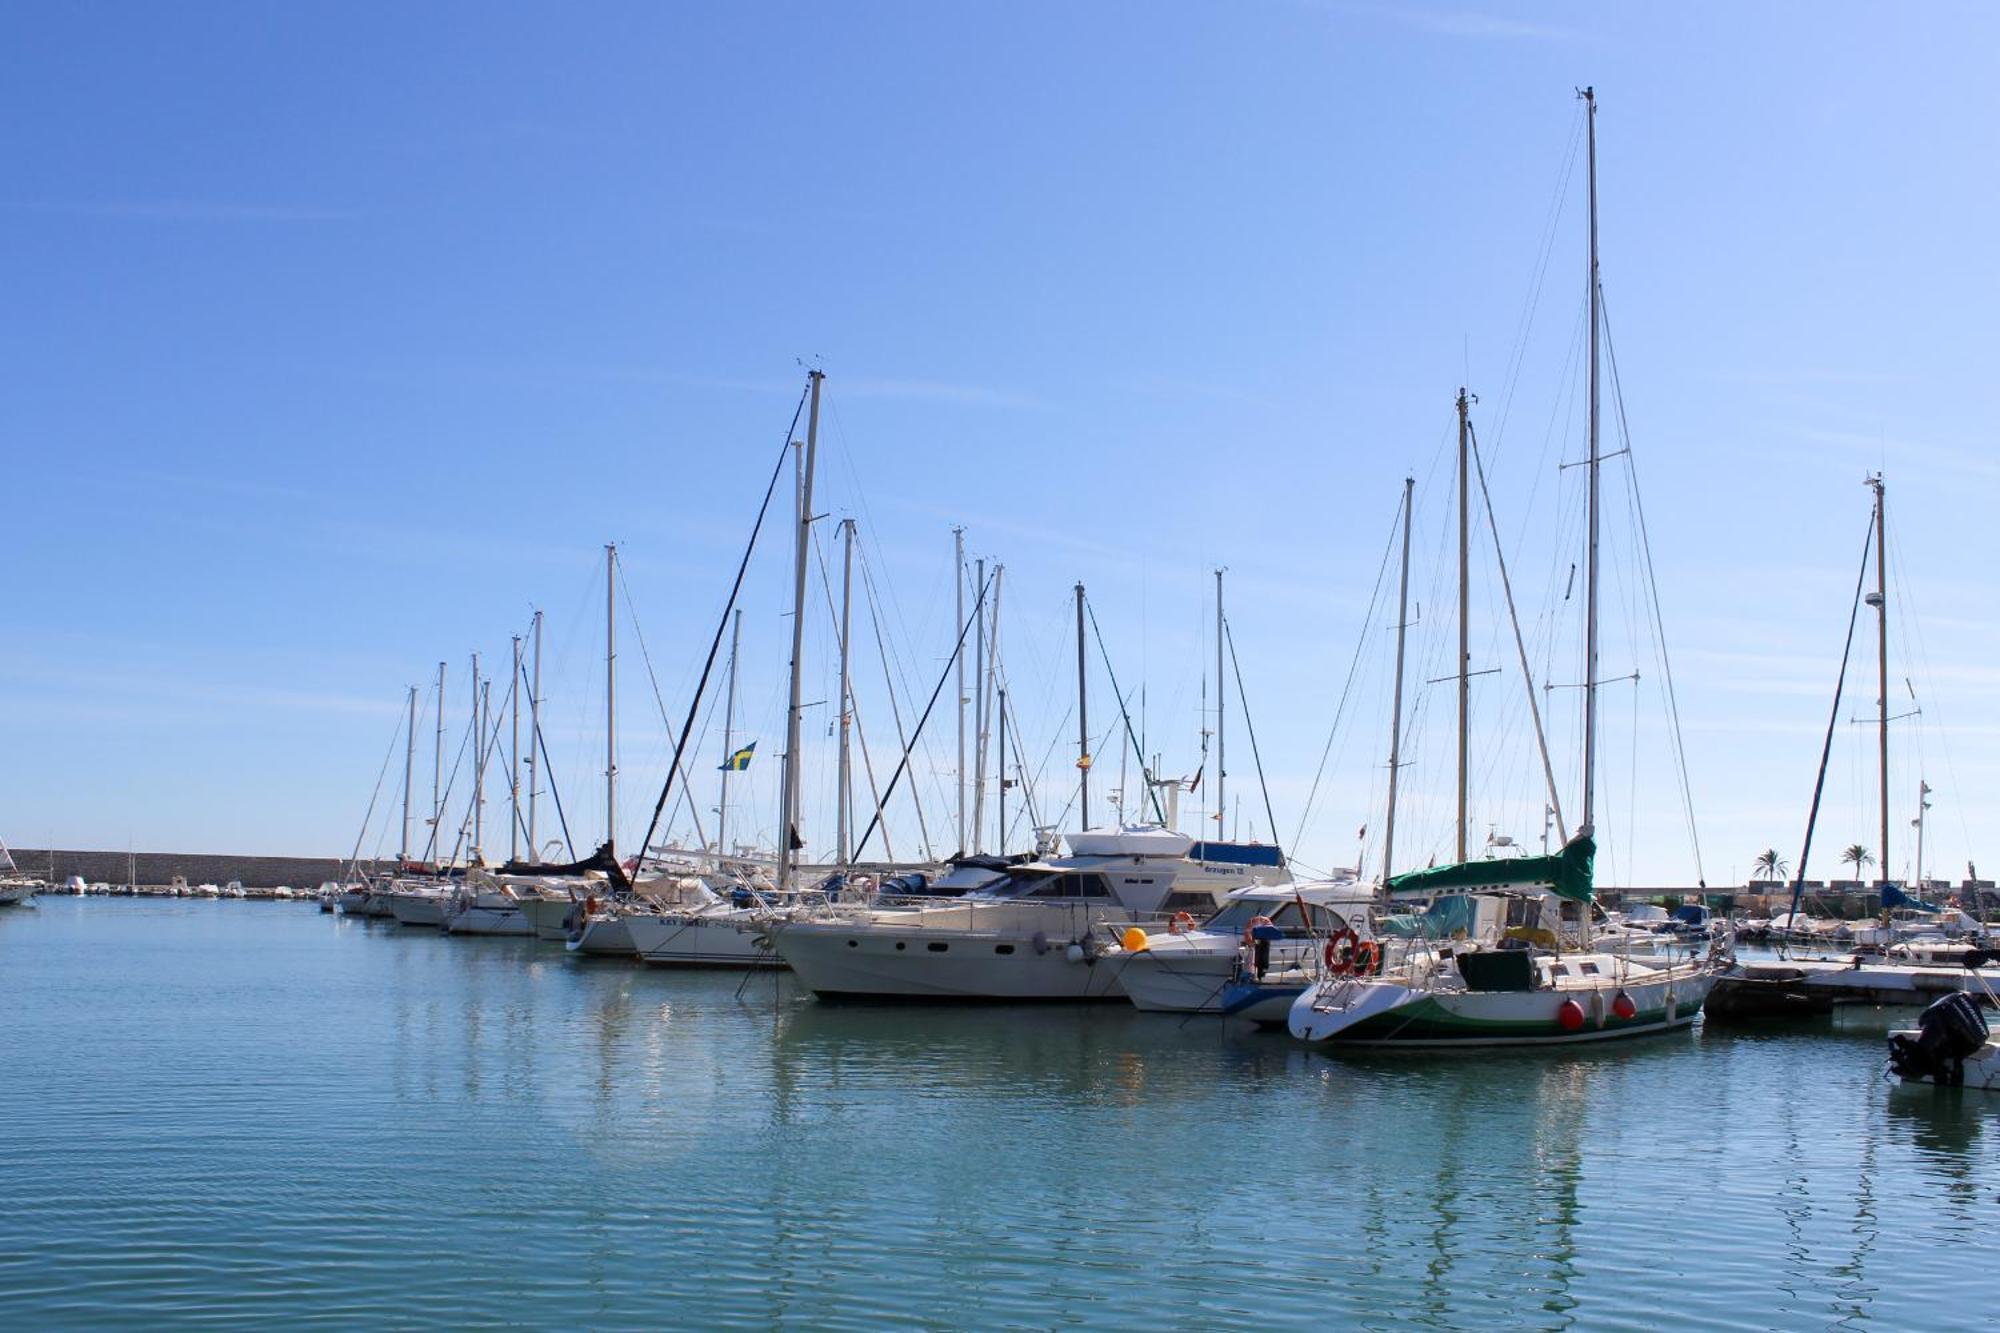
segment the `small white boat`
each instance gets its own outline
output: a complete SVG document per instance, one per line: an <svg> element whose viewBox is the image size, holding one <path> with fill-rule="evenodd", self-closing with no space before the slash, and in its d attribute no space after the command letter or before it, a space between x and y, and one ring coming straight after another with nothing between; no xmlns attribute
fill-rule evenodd
<svg viewBox="0 0 2000 1333"><path fill-rule="evenodd" d="M1984 1010L1995 1002L1992 992L1982 986L1982 993L1958 992L1940 998L1924 1010L1917 1029L1893 1031L1888 1038L1890 1070L1905 1082L1928 1083L1937 1086L2000 1090L2000 1044L1993 1041Z"/></svg>
<svg viewBox="0 0 2000 1333"><path fill-rule="evenodd" d="M1361 939L1373 939L1368 913L1374 897L1372 888L1347 879L1278 886L1256 885L1236 890L1210 918L1197 924L1185 916L1170 923L1166 931L1139 929L1143 949L1128 952L1122 945L1109 956L1119 960L1121 985L1135 1007L1145 1011L1222 1014L1228 1009L1229 987L1246 968L1257 980L1274 973L1289 973L1316 961L1324 943L1337 929L1353 929ZM1252 938L1259 924L1276 930L1280 938L1263 941ZM1259 942L1264 944L1260 967L1256 950ZM1113 929L1122 941L1128 933Z"/></svg>

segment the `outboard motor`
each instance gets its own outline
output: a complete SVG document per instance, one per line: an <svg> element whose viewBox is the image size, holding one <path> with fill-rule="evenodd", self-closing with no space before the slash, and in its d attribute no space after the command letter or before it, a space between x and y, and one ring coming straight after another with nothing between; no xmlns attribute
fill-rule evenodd
<svg viewBox="0 0 2000 1333"><path fill-rule="evenodd" d="M1960 1086L1963 1081L1963 1060L1984 1046L1991 1032L1979 1001L1969 993L1957 992L1941 997L1924 1010L1919 1019L1919 1031L1914 1037L1905 1033L1892 1034L1890 1045L1891 1069L1906 1080L1933 1082L1940 1086Z"/></svg>

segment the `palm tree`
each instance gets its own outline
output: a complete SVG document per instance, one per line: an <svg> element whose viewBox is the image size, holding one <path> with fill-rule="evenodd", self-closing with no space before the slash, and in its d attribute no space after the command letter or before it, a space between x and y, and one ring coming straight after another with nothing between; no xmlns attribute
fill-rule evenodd
<svg viewBox="0 0 2000 1333"><path fill-rule="evenodd" d="M1789 866L1775 849L1767 849L1758 855L1754 862L1755 870L1754 878L1761 880L1784 880L1789 872Z"/></svg>
<svg viewBox="0 0 2000 1333"><path fill-rule="evenodd" d="M1856 878L1860 879L1863 868L1875 864L1875 858L1870 850L1864 845L1858 843L1849 846L1841 854L1841 860L1854 866Z"/></svg>

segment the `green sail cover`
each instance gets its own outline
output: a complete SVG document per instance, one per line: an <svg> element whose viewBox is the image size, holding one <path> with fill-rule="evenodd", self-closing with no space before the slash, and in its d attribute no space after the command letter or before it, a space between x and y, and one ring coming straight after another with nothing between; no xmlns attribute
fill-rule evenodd
<svg viewBox="0 0 2000 1333"><path fill-rule="evenodd" d="M1580 834L1554 855L1481 860L1447 865L1391 877L1386 888L1392 897L1432 896L1448 893L1500 892L1529 890L1550 891L1559 896L1583 902L1594 901L1593 869L1594 841Z"/></svg>

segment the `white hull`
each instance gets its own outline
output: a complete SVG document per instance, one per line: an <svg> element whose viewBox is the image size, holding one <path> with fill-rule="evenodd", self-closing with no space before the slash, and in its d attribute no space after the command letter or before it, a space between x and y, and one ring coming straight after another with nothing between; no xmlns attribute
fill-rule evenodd
<svg viewBox="0 0 2000 1333"><path fill-rule="evenodd" d="M448 900L440 895L412 893L396 893L389 896L392 915L399 924L416 927L441 927Z"/></svg>
<svg viewBox="0 0 2000 1333"><path fill-rule="evenodd" d="M589 919L580 934L566 939L566 946L571 951L596 956L616 956L631 957L637 951L627 918L622 916L597 916Z"/></svg>
<svg viewBox="0 0 2000 1333"><path fill-rule="evenodd" d="M518 907L498 908L476 905L464 907L452 914L448 914L444 922L444 930L449 934L496 936L528 936L532 934L532 926Z"/></svg>
<svg viewBox="0 0 2000 1333"><path fill-rule="evenodd" d="M581 910L582 904L572 899L535 896L522 898L519 909L529 923L532 933L539 939L552 942L565 942L575 913Z"/></svg>
<svg viewBox="0 0 2000 1333"><path fill-rule="evenodd" d="M342 915L359 917L371 915L367 908L370 895L360 891L348 891L340 894L337 900L337 908Z"/></svg>
<svg viewBox="0 0 2000 1333"><path fill-rule="evenodd" d="M1024 931L983 932L893 928L877 924L862 930L841 922L799 922L783 925L776 931L777 949L806 986L822 997L876 997L938 1000L1103 1001L1125 997L1120 978L1127 955L1105 956L1094 961L1072 955L1072 946Z"/></svg>
<svg viewBox="0 0 2000 1333"><path fill-rule="evenodd" d="M0 906L8 906L20 904L33 897L42 886L38 882L28 881L12 881L0 883Z"/></svg>
<svg viewBox="0 0 2000 1333"><path fill-rule="evenodd" d="M1977 1090L2000 1091L2000 1043L1990 1040L1962 1061L1962 1082L1940 1084L1935 1078L1928 1075L1914 1078L1904 1077L1902 1082L1938 1086L1957 1086ZM1914 1040L1920 1035L1915 1029L1891 1034L1891 1041L1898 1035Z"/></svg>
<svg viewBox="0 0 2000 1333"><path fill-rule="evenodd" d="M724 912L706 915L667 915L635 914L624 919L633 950L647 963L660 966L777 967L785 965L772 946L769 921L754 919L749 913Z"/></svg>
<svg viewBox="0 0 2000 1333"><path fill-rule="evenodd" d="M1372 1046L1427 1046L1431 1047L1565 1045L1621 1038L1685 1026L1698 1015L1719 970L1699 965L1667 969L1634 969L1597 978L1566 977L1561 984L1525 991L1477 991L1408 983L1391 978L1371 979L1337 978L1305 990L1292 1005L1287 1026L1295 1037L1312 1042L1333 1041ZM1564 1004L1575 1001L1584 1014L1580 1027L1566 1027L1559 1017ZM1634 1012L1629 1020L1617 1017L1614 1002L1621 993L1630 999Z"/></svg>

